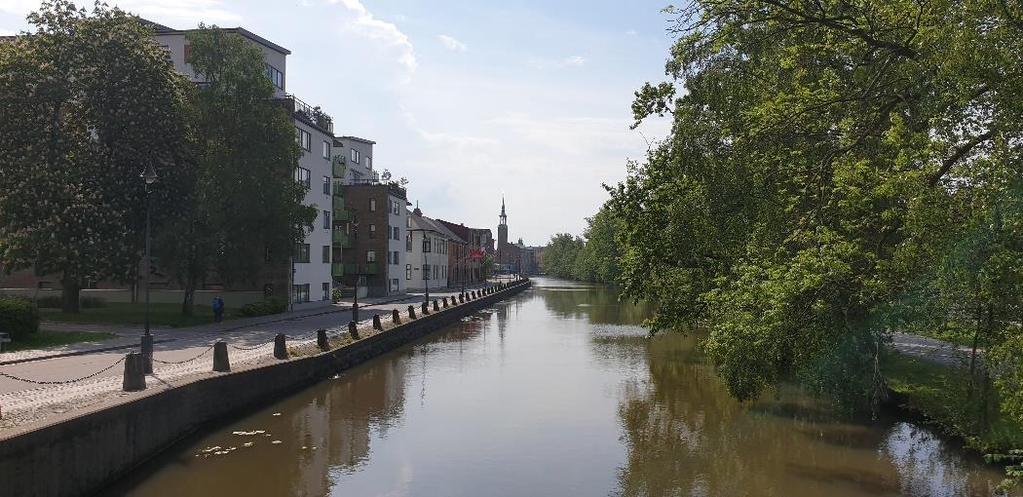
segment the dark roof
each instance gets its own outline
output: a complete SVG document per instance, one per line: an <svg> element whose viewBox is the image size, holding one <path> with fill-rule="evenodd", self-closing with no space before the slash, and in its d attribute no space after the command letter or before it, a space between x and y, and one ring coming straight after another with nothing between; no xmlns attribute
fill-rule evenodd
<svg viewBox="0 0 1023 497"><path fill-rule="evenodd" d="M218 28L225 32L238 34L255 42L265 46L285 55L290 55L291 51L272 42L241 27L235 27L233 28ZM149 25L154 30L156 34L185 34L196 31L197 29L178 30L143 18L139 18L143 23Z"/></svg>
<svg viewBox="0 0 1023 497"><path fill-rule="evenodd" d="M340 136L339 139L345 139L350 140L357 141L370 144L376 144L376 142L371 140L359 137L353 136Z"/></svg>
<svg viewBox="0 0 1023 497"><path fill-rule="evenodd" d="M454 233L460 237L464 239L469 239L469 229L463 225L450 222L440 219L435 220L440 223Z"/></svg>

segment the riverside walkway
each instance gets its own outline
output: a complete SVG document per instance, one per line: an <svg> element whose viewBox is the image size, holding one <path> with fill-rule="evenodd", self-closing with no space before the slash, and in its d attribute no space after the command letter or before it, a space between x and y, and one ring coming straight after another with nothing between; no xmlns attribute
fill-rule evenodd
<svg viewBox="0 0 1023 497"><path fill-rule="evenodd" d="M118 338L96 343L74 345L51 350L0 353L0 432L55 416L67 415L78 409L104 404L128 394L122 391L123 359L128 352L138 351L141 329L115 328L102 330L116 333ZM342 302L331 306L186 328L152 330L155 339L153 373L147 376L147 389L168 389L194 376L210 373L212 366L212 345L221 339L228 343L231 365L273 363L273 339L279 332L288 335L288 346L315 343L318 328L335 334L346 331L352 316L350 302ZM404 312L409 305L418 305L424 301L424 294L411 293L403 296L360 299L358 328L362 334L371 334L373 315L390 315L394 309ZM457 297L458 289L430 291L430 300ZM470 292L482 287L466 287ZM90 329L97 330L96 325L87 325Z"/></svg>

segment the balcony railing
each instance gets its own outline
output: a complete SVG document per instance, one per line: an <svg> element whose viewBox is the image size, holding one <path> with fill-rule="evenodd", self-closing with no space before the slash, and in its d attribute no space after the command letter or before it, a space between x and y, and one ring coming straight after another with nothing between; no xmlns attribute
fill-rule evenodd
<svg viewBox="0 0 1023 497"><path fill-rule="evenodd" d="M318 127L332 134L333 132L333 124L332 117L327 114L317 106L311 106L293 95L286 95L286 101L289 102L291 112L309 123Z"/></svg>
<svg viewBox="0 0 1023 497"><path fill-rule="evenodd" d="M339 246L343 248L351 248L352 244L351 238L344 232L336 229L332 231L332 244L335 246Z"/></svg>
<svg viewBox="0 0 1023 497"><path fill-rule="evenodd" d="M332 277L337 277L337 278L345 276L345 264L341 263L332 263L331 267Z"/></svg>

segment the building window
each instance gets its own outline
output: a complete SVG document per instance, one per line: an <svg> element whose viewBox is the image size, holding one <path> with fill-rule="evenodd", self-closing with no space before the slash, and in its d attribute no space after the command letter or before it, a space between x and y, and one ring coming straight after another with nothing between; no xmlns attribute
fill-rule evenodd
<svg viewBox="0 0 1023 497"><path fill-rule="evenodd" d="M423 267L423 279L425 280L429 280L430 278L430 265L428 264L424 264Z"/></svg>
<svg viewBox="0 0 1023 497"><path fill-rule="evenodd" d="M284 90L284 78L283 73L276 68L269 64L265 64L265 70L267 76L275 87ZM190 47L187 44L186 47Z"/></svg>
<svg viewBox="0 0 1023 497"><path fill-rule="evenodd" d="M300 128L296 128L296 141L304 151L311 151L311 135L307 132Z"/></svg>
<svg viewBox="0 0 1023 497"><path fill-rule="evenodd" d="M431 251L431 241L430 237L426 236L424 236L423 241L423 252L426 253L430 253Z"/></svg>
<svg viewBox="0 0 1023 497"><path fill-rule="evenodd" d="M310 263L310 245L306 244L298 243L296 245L295 256L295 263Z"/></svg>
<svg viewBox="0 0 1023 497"><path fill-rule="evenodd" d="M359 164L361 159L361 156L359 151L353 148L354 149L350 149L350 157L353 164Z"/></svg>
<svg viewBox="0 0 1023 497"><path fill-rule="evenodd" d="M369 198L369 208L370 212L375 212L376 210L376 199L371 198L370 200Z"/></svg>
<svg viewBox="0 0 1023 497"><path fill-rule="evenodd" d="M391 293L398 292L400 287L399 279L395 278L390 280L390 289Z"/></svg>
<svg viewBox="0 0 1023 497"><path fill-rule="evenodd" d="M325 195L331 195L331 177L327 176L322 177L323 182L322 186L322 190Z"/></svg>
<svg viewBox="0 0 1023 497"><path fill-rule="evenodd" d="M366 165L368 169L372 169L372 158L370 157L366 157Z"/></svg>
<svg viewBox="0 0 1023 497"><path fill-rule="evenodd" d="M370 250L365 254L367 254L366 261L369 263L375 263L376 261L375 251L374 250Z"/></svg>
<svg viewBox="0 0 1023 497"><path fill-rule="evenodd" d="M322 282L322 296L321 301L329 301L331 292L330 283L328 282Z"/></svg>
<svg viewBox="0 0 1023 497"><path fill-rule="evenodd" d="M323 141L322 144L322 157L329 160L330 158L331 144L327 141Z"/></svg>
<svg viewBox="0 0 1023 497"><path fill-rule="evenodd" d="M412 267L411 264L406 264L406 280L411 280L412 271Z"/></svg>
<svg viewBox="0 0 1023 497"><path fill-rule="evenodd" d="M400 238L399 227L393 225L392 230L392 235L393 240L400 240Z"/></svg>
<svg viewBox="0 0 1023 497"><path fill-rule="evenodd" d="M393 251L392 253L393 261L392 265L399 265L399 251Z"/></svg>
<svg viewBox="0 0 1023 497"><path fill-rule="evenodd" d="M407 234L406 241L406 251L411 252L412 250L412 234L411 232Z"/></svg>
<svg viewBox="0 0 1023 497"><path fill-rule="evenodd" d="M295 170L295 180L306 188L311 188L311 174L310 170L298 166Z"/></svg>
<svg viewBox="0 0 1023 497"><path fill-rule="evenodd" d="M293 302L297 304L310 302L310 284L302 284L300 285L293 285Z"/></svg>
<svg viewBox="0 0 1023 497"><path fill-rule="evenodd" d="M325 210L323 212L323 229L331 229L331 211Z"/></svg>
<svg viewBox="0 0 1023 497"><path fill-rule="evenodd" d="M376 225L374 224L370 224L369 227L369 238L371 239L375 239L376 235Z"/></svg>
<svg viewBox="0 0 1023 497"><path fill-rule="evenodd" d="M331 246L325 244L322 248L322 263L331 263Z"/></svg>

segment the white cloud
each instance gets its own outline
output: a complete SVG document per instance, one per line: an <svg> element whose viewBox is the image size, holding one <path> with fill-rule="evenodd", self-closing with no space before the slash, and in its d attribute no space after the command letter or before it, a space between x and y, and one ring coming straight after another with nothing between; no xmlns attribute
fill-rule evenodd
<svg viewBox="0 0 1023 497"><path fill-rule="evenodd" d="M24 15L39 8L40 4L40 0L0 0L0 12L3 12L20 15Z"/></svg>
<svg viewBox="0 0 1023 497"><path fill-rule="evenodd" d="M587 60L585 57L578 55L571 56L560 59L555 59L531 57L528 61L528 64L533 67L539 69L575 67L581 67L586 64Z"/></svg>
<svg viewBox="0 0 1023 497"><path fill-rule="evenodd" d="M562 61L564 65L569 66L573 66L578 67L583 65L586 63L586 59L581 56L576 55L567 58Z"/></svg>
<svg viewBox="0 0 1023 497"><path fill-rule="evenodd" d="M397 62L411 72L415 71L417 64L414 46L407 35L394 24L377 18L358 0L327 0L334 5L339 3L355 15L355 19L346 28L372 40L379 42L398 51Z"/></svg>
<svg viewBox="0 0 1023 497"><path fill-rule="evenodd" d="M624 33L630 36L635 36L639 33L634 29L629 29Z"/></svg>
<svg viewBox="0 0 1023 497"><path fill-rule="evenodd" d="M442 34L438 36L438 37L442 44L448 49L453 51L464 52L467 50L467 45L453 37L448 35Z"/></svg>

